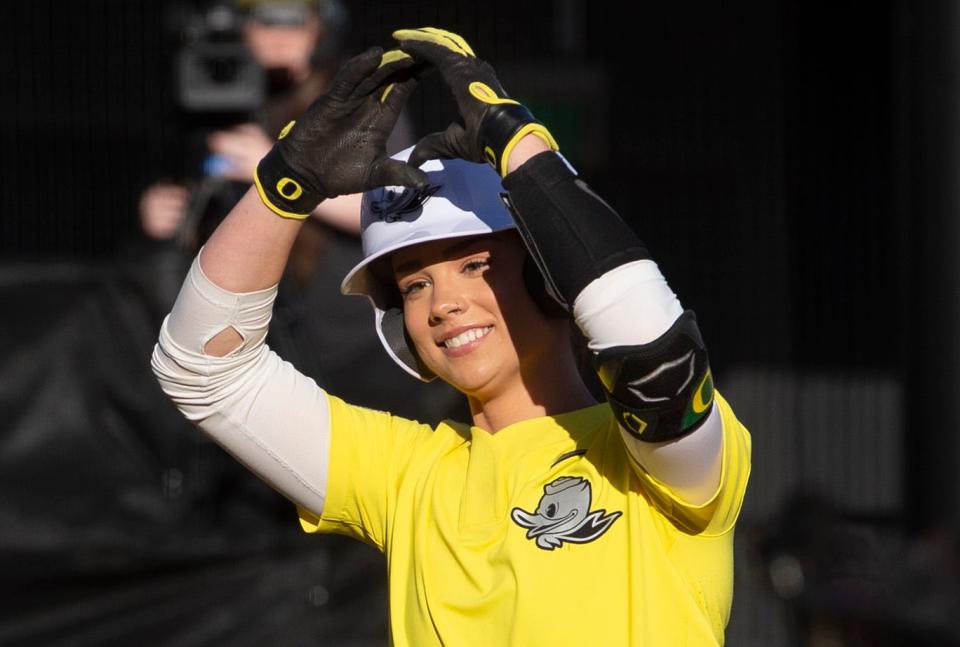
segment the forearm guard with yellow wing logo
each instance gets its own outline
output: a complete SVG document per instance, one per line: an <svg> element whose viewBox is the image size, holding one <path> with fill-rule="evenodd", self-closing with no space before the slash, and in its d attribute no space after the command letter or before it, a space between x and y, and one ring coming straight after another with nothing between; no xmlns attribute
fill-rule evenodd
<svg viewBox="0 0 960 647"><path fill-rule="evenodd" d="M656 340L646 345L612 347L597 354L595 361L597 371L615 415L623 428L640 440L647 442L658 442L677 439L693 431L707 418L713 404L713 383L706 350L692 310L686 310L669 330Z"/></svg>

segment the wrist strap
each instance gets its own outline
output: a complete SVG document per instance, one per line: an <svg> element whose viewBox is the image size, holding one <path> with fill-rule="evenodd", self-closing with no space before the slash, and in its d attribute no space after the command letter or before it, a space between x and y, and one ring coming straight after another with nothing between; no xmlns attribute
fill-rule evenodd
<svg viewBox="0 0 960 647"><path fill-rule="evenodd" d="M557 142L542 123L538 121L526 107L517 103L498 103L490 106L484 117L479 130L480 146L485 158L497 171L504 178L507 172L507 161L511 152L517 143L528 134L538 135L554 152L559 149Z"/></svg>
<svg viewBox="0 0 960 647"><path fill-rule="evenodd" d="M318 193L310 189L306 180L287 165L277 145L274 145L270 152L259 162L254 174L254 181L260 196L265 205L281 217L302 220L306 219L324 198Z"/></svg>

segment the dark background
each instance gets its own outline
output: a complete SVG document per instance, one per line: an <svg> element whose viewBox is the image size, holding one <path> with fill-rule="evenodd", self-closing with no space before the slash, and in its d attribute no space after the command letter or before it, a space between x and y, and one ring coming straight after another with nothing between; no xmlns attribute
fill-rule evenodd
<svg viewBox="0 0 960 647"><path fill-rule="evenodd" d="M392 29L430 25L458 32L497 69L507 91L529 106L553 130L565 155L647 242L683 304L696 310L720 387L753 435L753 477L738 531L737 591L728 638L731 644L820 644L821 636L842 635L847 644L958 643L956 525L960 503L957 374L958 363L958 200L960 9L948 0L890 0L844 3L803 0L635 3L626 8L577 0L492 2L348 2L347 53L390 42ZM163 32L164 3L150 0L37 1L4 8L0 24L0 250L4 269L1 335L38 324L58 317L59 307L21 307L24 287L37 272L108 274L137 230L136 200L147 182L184 164L179 117L173 97L170 57L178 45ZM434 77L411 100L410 113L419 134L445 127L455 107ZM14 411L17 386L0 384L0 411ZM0 434L16 434L19 420L8 415ZM31 581L24 567L9 592ZM16 502L21 481L0 495ZM0 552L21 565L22 552Z"/></svg>

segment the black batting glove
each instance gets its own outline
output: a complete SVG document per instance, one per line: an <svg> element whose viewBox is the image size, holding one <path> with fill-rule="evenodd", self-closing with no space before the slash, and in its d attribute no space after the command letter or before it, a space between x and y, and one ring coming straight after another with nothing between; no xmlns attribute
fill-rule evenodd
<svg viewBox="0 0 960 647"><path fill-rule="evenodd" d="M357 193L380 186L403 186L421 188L427 184L427 176L418 169L386 156L385 145L405 102L416 86L417 62L404 52L373 47L346 62L335 77L328 92L313 103L301 117L284 128L273 148L259 163L253 178L264 204L280 216L304 220L322 200L345 194Z"/></svg>
<svg viewBox="0 0 960 647"><path fill-rule="evenodd" d="M399 41L401 50L417 59L435 66L454 95L462 121L453 123L444 131L427 135L415 147L407 161L416 168L426 160L438 158L459 158L474 162L491 164L503 178L506 174L507 160L512 149L521 138L530 133L537 135L553 150L558 150L558 145L544 125L535 119L528 109L507 95L489 64L477 58L465 40L457 34L431 27L393 31L393 37Z"/></svg>

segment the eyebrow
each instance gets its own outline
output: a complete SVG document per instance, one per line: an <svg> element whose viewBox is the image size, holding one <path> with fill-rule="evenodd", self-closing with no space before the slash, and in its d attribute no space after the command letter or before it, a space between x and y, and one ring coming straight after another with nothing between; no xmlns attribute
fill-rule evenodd
<svg viewBox="0 0 960 647"><path fill-rule="evenodd" d="M455 256L464 250L480 242L478 238L474 237L470 237L453 244L444 249L442 253L442 256L446 261ZM394 270L394 275L398 276L419 271L423 266L419 260L412 259L397 266Z"/></svg>

